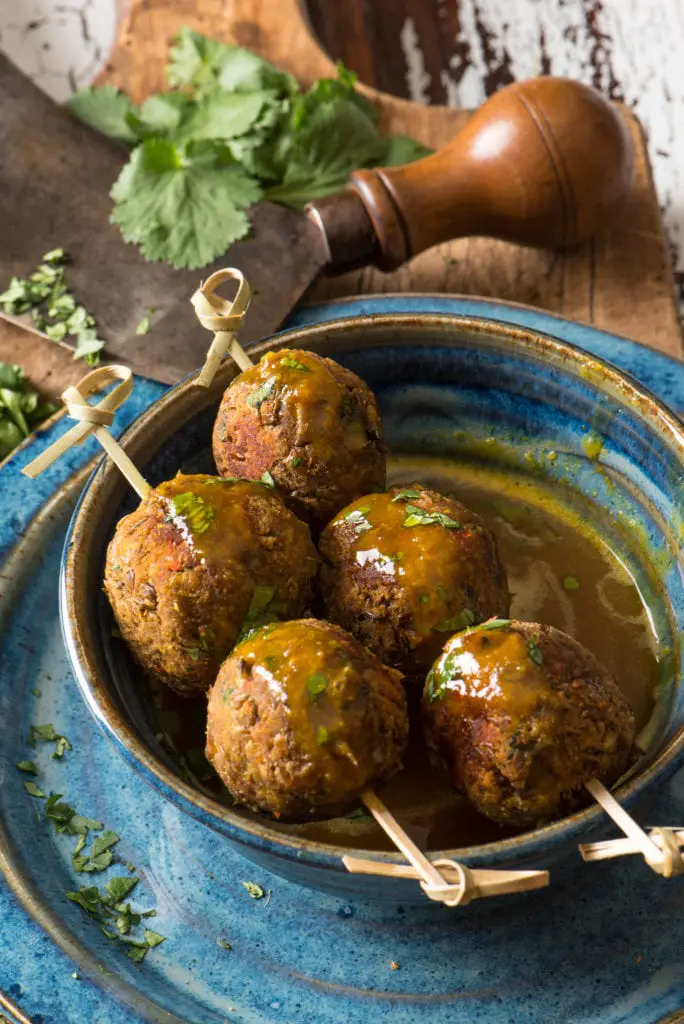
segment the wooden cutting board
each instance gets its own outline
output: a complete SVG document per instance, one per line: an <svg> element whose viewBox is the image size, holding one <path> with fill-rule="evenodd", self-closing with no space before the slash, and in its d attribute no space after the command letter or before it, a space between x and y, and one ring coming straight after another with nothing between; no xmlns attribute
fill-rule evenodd
<svg viewBox="0 0 684 1024"><path fill-rule="evenodd" d="M460 240L430 250L391 275L370 269L319 281L306 296L309 301L365 293L392 292L434 292L492 297L542 308L611 331L675 356L684 354L671 265L643 133L633 113L622 108L636 146L637 171L632 194L618 226L592 242L567 252L545 252L481 238ZM246 46L296 75L303 84L336 73L333 64L317 43L298 0L130 0L125 6L114 49L100 80L118 85L138 101L164 86L164 69L171 39L183 25L221 40ZM439 147L457 133L470 116L468 111L438 106L425 107L365 88L366 93L377 104L383 130L411 134L430 147ZM7 327L0 329L0 359L22 360L33 378L54 394L77 375L62 349L34 338L28 346L23 332Z"/></svg>

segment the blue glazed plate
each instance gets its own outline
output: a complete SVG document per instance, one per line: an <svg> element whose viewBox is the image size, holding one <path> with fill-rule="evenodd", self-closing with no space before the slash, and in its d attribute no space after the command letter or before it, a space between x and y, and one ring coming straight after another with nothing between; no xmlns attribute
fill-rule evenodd
<svg viewBox="0 0 684 1024"><path fill-rule="evenodd" d="M74 451L33 484L20 475L20 468L66 428L61 420L16 454L0 473L3 501L0 548L4 561L0 583L0 720L4 727L0 756L0 866L6 877L0 898L0 1009L14 1003L33 1024L116 1024L140 1021L317 1024L379 1024L390 1017L395 1024L487 1022L491 1024L656 1024L684 1004L684 884L660 879L634 858L588 866L579 861L554 872L552 889L515 899L514 915L482 902L462 911L406 910L400 906L342 902L283 881L244 860L219 837L174 809L129 769L98 730L80 698L63 651L56 597L58 567L65 527L84 478L71 475L96 453L92 443ZM70 864L74 837L56 835L44 818L45 802L27 796L16 763L27 757L37 762L41 789L61 793L83 814L100 819L121 836L117 857L137 865L136 906L158 908L152 927L169 938L136 967L64 893L110 876L75 875ZM516 307L441 297L385 297L350 301L298 313L296 325L360 313L413 312L457 313L506 320L576 343L636 376L674 409L684 410L684 370L677 363L632 343L545 314ZM665 824L684 824L684 772L662 787L649 818ZM51 758L52 744L27 747L29 725L47 722L70 738L74 746L61 761ZM120 429L164 391L159 385L139 379L133 401L117 421ZM272 895L254 901L240 883L253 880Z"/></svg>

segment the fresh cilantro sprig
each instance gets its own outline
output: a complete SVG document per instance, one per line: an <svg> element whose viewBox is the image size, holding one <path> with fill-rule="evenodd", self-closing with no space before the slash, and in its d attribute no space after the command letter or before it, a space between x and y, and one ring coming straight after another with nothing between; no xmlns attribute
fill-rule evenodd
<svg viewBox="0 0 684 1024"><path fill-rule="evenodd" d="M385 137L378 132L376 108L355 90L356 76L339 64L337 79L321 79L304 93L294 78L244 48L222 44L184 27L170 51L166 76L171 90L150 96L138 109L125 94L110 86L80 90L69 100L70 111L99 132L135 148L110 193L115 203L111 220L119 226L125 240L138 245L147 260L161 260L178 267L198 268L207 264L250 231L248 207L262 198L296 207L343 188L350 173L357 168L407 163L430 152L407 136Z"/></svg>
<svg viewBox="0 0 684 1024"><path fill-rule="evenodd" d="M35 328L54 341L62 341L68 338L75 339L73 359L83 359L88 365L95 366L100 362L100 354L105 344L98 336L96 320L76 299L69 289L66 278L66 266L69 260L68 254L62 248L52 250L44 255L40 264L24 279L13 277L5 291L0 294L0 304L6 314L19 315L30 312Z"/></svg>

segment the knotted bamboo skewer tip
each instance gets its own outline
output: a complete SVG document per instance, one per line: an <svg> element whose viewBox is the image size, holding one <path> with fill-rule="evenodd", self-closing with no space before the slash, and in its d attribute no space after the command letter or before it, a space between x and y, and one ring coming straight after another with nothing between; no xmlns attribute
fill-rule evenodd
<svg viewBox="0 0 684 1024"><path fill-rule="evenodd" d="M242 371L254 366L253 362L235 338L235 334L242 326L251 298L251 289L243 274L235 268L224 268L211 275L192 296L191 301L200 324L206 329L214 332L214 337L203 366L195 382L196 386L209 387L214 379L222 359L228 353ZM227 280L238 281L237 293L232 300L225 300L216 294L216 289Z"/></svg>
<svg viewBox="0 0 684 1024"><path fill-rule="evenodd" d="M451 908L469 903L472 899L530 890L543 887L549 884L549 874L545 871L517 871L497 870L473 871L458 862L448 859L432 861L418 848L378 796L371 790L365 790L362 794L362 800L378 823L410 863L406 865L395 865L348 855L342 858L344 865L349 872L396 878L409 878L419 880L422 889L430 899Z"/></svg>
<svg viewBox="0 0 684 1024"><path fill-rule="evenodd" d="M647 832L638 824L598 780L594 779L586 784L587 789L596 801L628 838L579 845L579 850L583 859L588 862L608 859L634 853L641 853L649 867L655 872L665 878L684 874L684 856L681 849L684 845L684 829L680 830L667 827L656 827Z"/></svg>
<svg viewBox="0 0 684 1024"><path fill-rule="evenodd" d="M77 422L74 426L22 470L25 475L31 478L37 477L70 448L81 444L92 434L116 464L126 479L142 500L149 493L150 487L119 443L106 429L113 423L114 413L130 395L133 387L133 376L129 367L113 364L95 369L82 378L78 384L67 388L61 396L66 406L67 415ZM116 381L120 382L98 403L91 406L87 400L89 396Z"/></svg>

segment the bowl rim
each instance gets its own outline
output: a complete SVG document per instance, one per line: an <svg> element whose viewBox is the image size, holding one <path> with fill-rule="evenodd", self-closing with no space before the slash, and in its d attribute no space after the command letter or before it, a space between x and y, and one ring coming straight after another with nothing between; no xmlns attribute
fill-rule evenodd
<svg viewBox="0 0 684 1024"><path fill-rule="evenodd" d="M118 470L105 458L101 459L82 490L66 535L60 573L59 601L64 640L73 671L87 706L121 755L165 798L206 825L236 842L287 859L345 872L342 857L351 854L386 863L404 863L400 852L371 850L310 840L303 836L281 832L266 820L251 820L208 797L173 773L147 746L121 714L104 687L99 684L74 604L74 568L82 526L105 478ZM269 350L289 347L316 348L316 341L345 334L351 330L375 332L385 329L415 327L427 333L433 328L435 347L449 345L443 332L454 331L516 347L525 354L554 364L562 372L575 365L583 379L611 392L615 399L638 409L679 453L684 466L684 424L647 388L623 370L573 344L540 331L502 320L454 313L425 313L421 312L354 315L285 330L250 347L250 354L259 358ZM430 857L456 859L474 866L533 859L561 840L568 842L600 825L604 812L595 804L542 827L489 843L429 852ZM619 802L630 804L658 779L670 776L684 761L684 728L683 724L644 767L612 791ZM137 441L147 429L148 423L181 397L193 392L198 369L166 392L139 415L120 438L123 444ZM401 337L392 341L400 347Z"/></svg>

